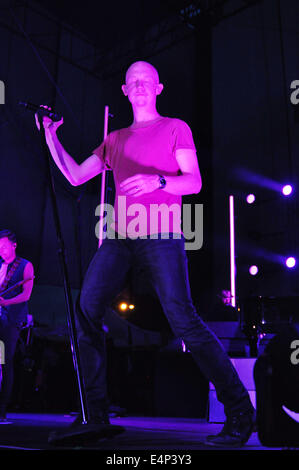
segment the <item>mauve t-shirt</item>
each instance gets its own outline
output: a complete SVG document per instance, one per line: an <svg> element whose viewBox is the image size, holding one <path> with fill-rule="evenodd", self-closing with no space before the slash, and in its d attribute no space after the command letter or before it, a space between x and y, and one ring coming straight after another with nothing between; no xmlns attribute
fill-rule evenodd
<svg viewBox="0 0 299 470"><path fill-rule="evenodd" d="M113 170L116 191L114 205L115 231L124 236L134 238L140 236L151 235L159 233L181 233L181 196L171 194L163 189L158 189L152 192L137 197L125 196L120 187L120 183L126 179L137 174L152 174L168 176L180 175L180 170L175 155L177 149L189 149L196 150L190 127L183 121L176 118L161 117L153 121L133 128L130 127L111 132L100 146L92 152L104 161L106 170Z"/></svg>

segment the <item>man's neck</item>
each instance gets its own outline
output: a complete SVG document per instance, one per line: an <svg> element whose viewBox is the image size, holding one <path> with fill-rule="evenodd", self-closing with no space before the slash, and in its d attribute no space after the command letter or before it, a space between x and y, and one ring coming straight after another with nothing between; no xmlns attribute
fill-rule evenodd
<svg viewBox="0 0 299 470"><path fill-rule="evenodd" d="M4 259L4 263L8 264L8 265L12 263L15 259L16 258L16 254L15 254L10 257L11 258Z"/></svg>
<svg viewBox="0 0 299 470"><path fill-rule="evenodd" d="M133 111L134 120L132 126L133 128L135 124L139 124L148 122L153 121L161 117L159 113L158 113L156 109L152 109L150 110L142 108L134 108Z"/></svg>

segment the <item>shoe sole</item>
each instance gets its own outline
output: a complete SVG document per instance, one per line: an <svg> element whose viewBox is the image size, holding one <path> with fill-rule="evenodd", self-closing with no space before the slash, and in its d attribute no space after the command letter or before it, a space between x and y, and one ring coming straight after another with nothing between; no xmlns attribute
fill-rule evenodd
<svg viewBox="0 0 299 470"><path fill-rule="evenodd" d="M245 445L248 441L255 429L255 424L253 424L251 429L248 433L246 437L247 438L242 439L241 441L229 444L213 442L213 441L206 440L205 443L207 445L222 447L241 447ZM213 436L210 437L213 438Z"/></svg>
<svg viewBox="0 0 299 470"><path fill-rule="evenodd" d="M228 444L223 443L219 443L208 441L204 441L205 445L208 445L214 447L224 447L228 448L233 447L233 448L237 447L241 447L245 445L247 441L243 443L242 442L234 443L226 443Z"/></svg>

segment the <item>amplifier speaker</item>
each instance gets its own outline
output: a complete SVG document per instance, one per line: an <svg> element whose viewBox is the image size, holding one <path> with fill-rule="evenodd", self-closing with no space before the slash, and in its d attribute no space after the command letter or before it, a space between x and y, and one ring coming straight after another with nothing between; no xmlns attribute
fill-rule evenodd
<svg viewBox="0 0 299 470"><path fill-rule="evenodd" d="M260 441L264 446L275 447L299 447L299 328L294 326L289 326L286 330L272 339L256 362L254 369L254 377L256 388L257 420L258 433Z"/></svg>

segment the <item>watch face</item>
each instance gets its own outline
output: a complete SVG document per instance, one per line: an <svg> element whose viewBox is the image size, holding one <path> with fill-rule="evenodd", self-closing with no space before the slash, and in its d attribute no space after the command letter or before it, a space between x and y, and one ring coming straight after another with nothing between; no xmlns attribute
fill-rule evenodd
<svg viewBox="0 0 299 470"><path fill-rule="evenodd" d="M166 185L166 181L164 177L161 177L160 180L160 187L161 189L165 187Z"/></svg>

